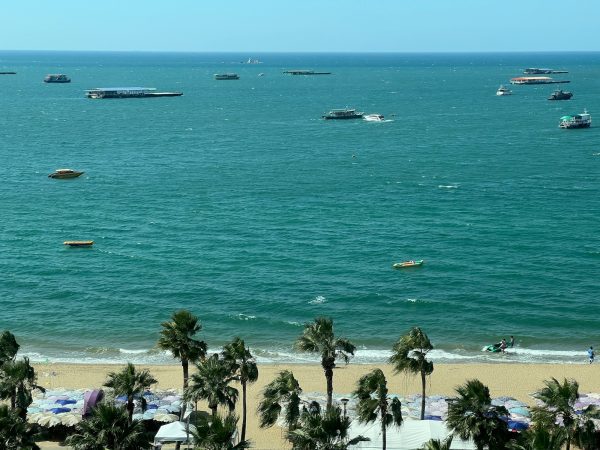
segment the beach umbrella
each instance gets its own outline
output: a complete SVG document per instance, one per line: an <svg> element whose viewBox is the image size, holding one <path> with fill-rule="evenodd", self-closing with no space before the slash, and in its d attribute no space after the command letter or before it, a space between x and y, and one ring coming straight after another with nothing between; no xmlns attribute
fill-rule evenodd
<svg viewBox="0 0 600 450"><path fill-rule="evenodd" d="M521 407L516 407L514 408L510 408L509 411L511 414L515 414L526 417L530 417L530 413L528 409L529 408Z"/></svg>
<svg viewBox="0 0 600 450"><path fill-rule="evenodd" d="M71 411L71 408L57 407L55 408L50 409L51 412L55 414L66 413Z"/></svg>
<svg viewBox="0 0 600 450"><path fill-rule="evenodd" d="M143 420L151 420L153 419L156 412L156 410L149 410L145 412L142 414Z"/></svg>
<svg viewBox="0 0 600 450"><path fill-rule="evenodd" d="M72 413L67 413L65 414L61 414L61 423L66 426L74 426L81 422L83 420L81 415Z"/></svg>
<svg viewBox="0 0 600 450"><path fill-rule="evenodd" d="M37 413L28 414L27 416L27 420L28 422L33 424L38 422L46 413L40 412L35 412Z"/></svg>
<svg viewBox="0 0 600 450"><path fill-rule="evenodd" d="M509 420L508 422L508 426L509 430L514 431L523 431L529 428L529 424L524 422Z"/></svg>
<svg viewBox="0 0 600 450"><path fill-rule="evenodd" d="M77 403L77 400L71 399L59 399L54 403L62 405L75 404Z"/></svg>
<svg viewBox="0 0 600 450"><path fill-rule="evenodd" d="M47 415L42 417L38 420L38 424L44 427L53 427L57 425L61 424L61 417L57 415L51 414L53 415Z"/></svg>
<svg viewBox="0 0 600 450"><path fill-rule="evenodd" d="M154 415L153 420L160 422L169 423L173 422L178 421L179 417L178 416L174 414L162 413L158 413Z"/></svg>

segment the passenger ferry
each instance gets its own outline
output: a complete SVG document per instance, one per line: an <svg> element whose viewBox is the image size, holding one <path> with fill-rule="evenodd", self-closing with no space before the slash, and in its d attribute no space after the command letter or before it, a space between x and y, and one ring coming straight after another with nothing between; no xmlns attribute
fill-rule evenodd
<svg viewBox="0 0 600 450"><path fill-rule="evenodd" d="M591 115L585 109L584 112L580 114L572 115L567 115L560 118L559 127L564 129L585 128L589 128L591 125Z"/></svg>
<svg viewBox="0 0 600 450"><path fill-rule="evenodd" d="M215 80L237 80L240 78L239 75L238 75L234 73L226 73L224 74L215 74L214 77Z"/></svg>
<svg viewBox="0 0 600 450"><path fill-rule="evenodd" d="M67 75L63 74L47 74L43 81L46 83L69 83L72 81L71 80Z"/></svg>
<svg viewBox="0 0 600 450"><path fill-rule="evenodd" d="M538 84L548 84L565 83L569 83L569 80L555 80L550 77L515 77L510 80L511 84L521 85Z"/></svg>
<svg viewBox="0 0 600 450"><path fill-rule="evenodd" d="M86 97L94 99L127 98L138 98L161 97L171 97L184 95L182 92L156 92L156 88L134 87L119 87L115 88L97 88L86 91Z"/></svg>

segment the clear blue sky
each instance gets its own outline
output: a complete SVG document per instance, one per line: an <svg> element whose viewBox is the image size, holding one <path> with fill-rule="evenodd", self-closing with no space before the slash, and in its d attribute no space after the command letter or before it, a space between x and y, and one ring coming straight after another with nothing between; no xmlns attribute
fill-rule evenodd
<svg viewBox="0 0 600 450"><path fill-rule="evenodd" d="M105 50L138 51L247 52L258 56L262 52L457 52L520 51L600 51L600 0L301 0L45 0L2 0L0 11L0 50Z"/></svg>

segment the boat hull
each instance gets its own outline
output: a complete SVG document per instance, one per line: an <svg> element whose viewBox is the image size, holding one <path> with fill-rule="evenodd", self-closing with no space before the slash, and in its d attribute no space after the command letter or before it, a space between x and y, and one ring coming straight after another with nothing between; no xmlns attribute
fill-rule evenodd
<svg viewBox="0 0 600 450"><path fill-rule="evenodd" d="M64 245L72 247L91 247L94 243L94 241L64 241Z"/></svg>
<svg viewBox="0 0 600 450"><path fill-rule="evenodd" d="M402 269L407 268L420 267L422 266L424 261L423 260L419 260L417 261L407 261L393 264L392 268L397 269Z"/></svg>
<svg viewBox="0 0 600 450"><path fill-rule="evenodd" d="M49 178L60 179L67 179L76 178L82 175L85 172L72 172L70 173L53 173L48 175Z"/></svg>

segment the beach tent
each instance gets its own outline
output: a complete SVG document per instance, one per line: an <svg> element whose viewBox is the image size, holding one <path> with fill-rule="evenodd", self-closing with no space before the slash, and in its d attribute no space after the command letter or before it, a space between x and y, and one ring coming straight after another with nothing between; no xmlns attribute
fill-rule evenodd
<svg viewBox="0 0 600 450"><path fill-rule="evenodd" d="M442 440L451 434L444 422L435 420L405 420L400 428L392 426L387 429L387 450L415 450L419 449L427 442L431 439L438 439ZM371 441L361 442L352 448L360 449L382 449L382 437L379 422L364 424L360 424L356 421L353 421L348 435L352 437L359 435L370 438ZM450 448L454 450L476 450L476 446L471 440L467 441L461 440L458 436L454 436L452 443Z"/></svg>
<svg viewBox="0 0 600 450"><path fill-rule="evenodd" d="M192 432L196 430L194 425L189 425L189 434L186 430L187 423L183 422L177 421L161 426L154 438L154 444L168 442L177 442L188 443L188 435L191 443L193 441Z"/></svg>

